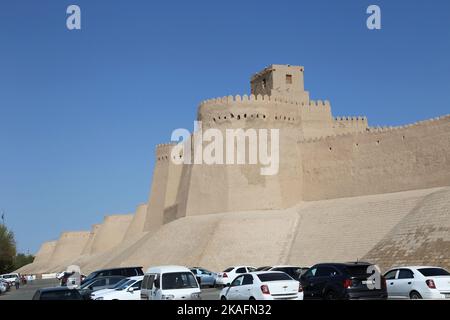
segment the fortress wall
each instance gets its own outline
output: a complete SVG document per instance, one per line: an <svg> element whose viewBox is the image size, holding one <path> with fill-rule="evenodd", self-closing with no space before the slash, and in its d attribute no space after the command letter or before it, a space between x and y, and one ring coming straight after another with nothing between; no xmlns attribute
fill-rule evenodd
<svg viewBox="0 0 450 320"><path fill-rule="evenodd" d="M301 131L303 138L321 137L333 134L333 119L331 113L331 107L329 101L321 101L323 100L303 102L292 100L288 100L282 97L245 95L241 96L230 96L203 101L200 105L198 113L198 120L202 120L205 128L216 127L231 122L238 122L241 120L254 121L246 124L248 124L247 128L253 127L250 125L256 125L256 127L264 127L264 123L271 123L283 127L294 126Z"/></svg>
<svg viewBox="0 0 450 320"><path fill-rule="evenodd" d="M81 255L84 248L89 240L90 235L90 231L81 231L79 232L68 232L62 233L56 244L54 252L51 256L49 264L46 268L46 272L55 272L64 270L68 266Z"/></svg>
<svg viewBox="0 0 450 320"><path fill-rule="evenodd" d="M373 247L377 243L387 235L393 227L407 216L424 198L438 189L426 189L395 193L316 201L303 203L298 210L299 218L299 223L296 236L292 243L287 262L288 264L308 266L321 262L341 262L361 260Z"/></svg>
<svg viewBox="0 0 450 320"><path fill-rule="evenodd" d="M179 216L178 209L178 194L180 191L182 175L183 175L183 165L176 165L173 161L169 161L169 166L168 170L166 190L165 197L164 205L163 222L167 223L174 220ZM171 152L172 148L168 151ZM169 153L169 158L171 155Z"/></svg>
<svg viewBox="0 0 450 320"><path fill-rule="evenodd" d="M320 101L310 101L308 105L303 106L300 109L301 122L303 135L304 138L309 138L327 136L334 134L333 125L333 118L332 118L330 102L328 101Z"/></svg>
<svg viewBox="0 0 450 320"><path fill-rule="evenodd" d="M142 242L142 239L149 233L143 232L136 236L123 241L116 246L106 251L90 255L81 256L73 263L79 266L84 274L88 274L93 271L109 267L115 267L120 266L121 263L126 260L127 257L134 253Z"/></svg>
<svg viewBox="0 0 450 320"><path fill-rule="evenodd" d="M301 178L302 170L299 162L294 160L299 158L296 141L301 137L299 113L299 103L288 103L260 96L238 97L226 97L201 104L198 119L203 122L203 132L212 127L221 131L225 138L227 129L256 129L258 134L260 129L279 129L280 156L279 173L274 175L261 175L261 164L249 164L247 153L245 166L241 164L227 165L223 164L215 165L192 165L187 186L186 215L194 215L233 211L286 208L295 204L301 199ZM227 153L225 140L223 154ZM237 144L235 144L235 153L236 155ZM271 145L269 137L269 149ZM206 142L204 147L210 143Z"/></svg>
<svg viewBox="0 0 450 320"><path fill-rule="evenodd" d="M144 231L145 222L147 209L147 204L142 204L137 207L136 211L124 236L124 237L123 241L126 242L131 241L135 239L140 237Z"/></svg>
<svg viewBox="0 0 450 320"><path fill-rule="evenodd" d="M450 259L449 255L450 243L450 188L444 188L433 193L422 199L408 215L404 216L402 220L392 224L392 230L382 239L363 258L373 261L385 270L392 267L403 265L427 265L440 266L450 270Z"/></svg>
<svg viewBox="0 0 450 320"><path fill-rule="evenodd" d="M226 211L229 211L229 196L230 190L228 189L229 183L227 169L220 165L190 165L190 178L187 182L186 199L185 203L180 209L185 209L184 216L214 213ZM184 215L181 211L179 215Z"/></svg>
<svg viewBox="0 0 450 320"><path fill-rule="evenodd" d="M216 226L212 235L207 244L203 249L200 259L196 265L206 266L214 270L221 271L225 268L231 265L247 264L255 266L270 265L279 265L285 263L287 253L298 226L298 216L295 208L291 208L285 210L237 212L224 215L217 221Z"/></svg>
<svg viewBox="0 0 450 320"><path fill-rule="evenodd" d="M84 248L81 255L90 254L92 250L92 246L95 241L99 228L100 230L101 224L96 224L92 226L90 233L89 239Z"/></svg>
<svg viewBox="0 0 450 320"><path fill-rule="evenodd" d="M169 173L170 157L170 151L173 146L172 144L161 144L156 147L156 151L155 153L156 157L151 188L144 227L144 231L153 231L159 228L163 224L166 192Z"/></svg>
<svg viewBox="0 0 450 320"><path fill-rule="evenodd" d="M177 207L176 219L178 219L186 216L188 202L189 188L191 184L191 180L193 165L182 165L181 167L180 180L178 188L176 201Z"/></svg>
<svg viewBox="0 0 450 320"><path fill-rule="evenodd" d="M38 271L44 268L49 264L52 255L56 247L57 241L51 241L47 242L44 242L41 246L39 250L36 254L33 263L24 266L16 271L16 272L24 274L31 273L38 273Z"/></svg>
<svg viewBox="0 0 450 320"><path fill-rule="evenodd" d="M357 133L325 138L310 142L304 142L300 143L304 177L303 184L308 187L304 189L304 200L314 200L335 198L369 194L375 194L450 185L450 115L440 118L398 128L373 130L367 133Z"/></svg>
<svg viewBox="0 0 450 320"><path fill-rule="evenodd" d="M94 254L107 251L110 249L115 247L120 244L123 240L126 232L133 218L132 213L127 215L116 215L106 216L103 222L98 230L94 241L92 244L91 254Z"/></svg>
<svg viewBox="0 0 450 320"><path fill-rule="evenodd" d="M173 264L190 266L199 265L215 271L219 271L230 265L240 264L259 265L290 264L308 266L318 262L361 260L378 242L387 237L394 226L401 223L407 226L403 234L406 235L428 219L435 228L433 235L426 237L423 231L418 238L424 244L432 237L441 248L448 248L447 237L442 234L447 233L448 203L436 202L441 211L425 209L429 214L425 214L421 221L415 221L411 224L405 223L417 206L433 194L436 199L443 197L438 195L444 188L435 188L394 193L309 202L305 202L285 210L236 212L184 217L164 225L154 233L147 233L137 244L103 266L123 265L141 265L145 268L156 265ZM428 263L426 255L421 255L418 264ZM448 256L442 249L435 256ZM444 215L446 220L443 226L438 226ZM406 245L412 238L405 238L402 245ZM450 188L446 188L447 199L450 194ZM436 201L430 198L429 205Z"/></svg>
<svg viewBox="0 0 450 320"><path fill-rule="evenodd" d="M247 263L257 265L268 263L278 264L282 262L282 257L285 252L283 248L291 241L296 218L296 214L292 209L289 213L276 211L266 212L242 212L223 214L216 214L181 218L165 225L154 234L149 233L142 239L140 246L133 248L132 252L121 264L122 266L131 265L141 265L145 268L156 265L176 264L190 266L198 265L215 270L222 270L229 265Z"/></svg>
<svg viewBox="0 0 450 320"><path fill-rule="evenodd" d="M171 264L188 265L192 266L199 262L203 249L207 244L215 228L215 224L218 217L217 215L207 215L198 217L187 217L176 220L164 225L155 232L149 232L140 240L138 244L128 251L129 255L125 256L120 259L120 265L125 266L135 265L144 267L144 270L150 266ZM114 261L112 261L106 266L112 266ZM119 260L114 259L117 265Z"/></svg>
<svg viewBox="0 0 450 320"><path fill-rule="evenodd" d="M56 247L57 241L51 241L47 242L44 242L37 253L33 262L37 264L48 263L48 260L52 255Z"/></svg>
<svg viewBox="0 0 450 320"><path fill-rule="evenodd" d="M341 134L357 132L363 132L367 130L368 128L368 122L366 117L361 117L357 116L359 117L338 117L334 118L333 123L333 129L334 133L338 135Z"/></svg>

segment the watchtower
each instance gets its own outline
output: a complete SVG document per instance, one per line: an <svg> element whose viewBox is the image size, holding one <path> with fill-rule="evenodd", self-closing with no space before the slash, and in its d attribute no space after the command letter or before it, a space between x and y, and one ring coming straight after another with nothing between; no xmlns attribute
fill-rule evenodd
<svg viewBox="0 0 450 320"><path fill-rule="evenodd" d="M251 81L251 93L255 95L283 96L291 100L305 102L306 104L309 100L309 93L304 90L304 66L279 65L271 65L258 73L252 76Z"/></svg>

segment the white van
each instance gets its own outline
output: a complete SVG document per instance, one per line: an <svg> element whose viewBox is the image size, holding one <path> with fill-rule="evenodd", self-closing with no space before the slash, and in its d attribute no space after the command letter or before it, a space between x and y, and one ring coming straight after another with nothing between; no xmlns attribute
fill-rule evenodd
<svg viewBox="0 0 450 320"><path fill-rule="evenodd" d="M201 292L199 283L194 275L188 268L180 266L160 266L149 268L146 273L145 272L141 288L141 300L199 300Z"/></svg>

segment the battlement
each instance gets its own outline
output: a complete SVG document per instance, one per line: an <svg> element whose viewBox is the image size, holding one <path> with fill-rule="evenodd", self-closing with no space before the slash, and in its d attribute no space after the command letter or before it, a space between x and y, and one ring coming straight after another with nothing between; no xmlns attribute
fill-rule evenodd
<svg viewBox="0 0 450 320"><path fill-rule="evenodd" d="M171 149L177 144L175 143L165 143L161 144L158 144L156 148L156 152L155 153L157 162L158 161L169 161L170 159Z"/></svg>
<svg viewBox="0 0 450 320"><path fill-rule="evenodd" d="M343 133L358 132L366 131L368 128L368 121L366 117L362 117L358 116L348 117L349 116L345 117L337 117L333 119L333 129L334 133L339 134Z"/></svg>
<svg viewBox="0 0 450 320"><path fill-rule="evenodd" d="M360 121L367 121L367 118L364 116L350 116L352 117L347 116L345 117L336 117L335 116L334 121L338 122L341 121L351 122Z"/></svg>
<svg viewBox="0 0 450 320"><path fill-rule="evenodd" d="M285 97L276 97L264 95L237 96L228 96L206 100L201 103L199 108L198 117L207 127L216 127L222 124L230 125L244 121L250 121L251 127L259 124L268 122L273 126L283 125L300 127L300 122L312 119L331 119L331 106L328 100L321 100L304 102L291 100Z"/></svg>
<svg viewBox="0 0 450 320"><path fill-rule="evenodd" d="M398 126L383 126L369 127L365 130L360 132L345 132L331 135L300 140L299 143L309 143L321 141L333 140L338 137L359 136L364 135L368 136L381 133L394 133L399 131L417 127L435 125L439 124L446 121L450 120L450 114L446 115L421 121L415 122L410 124ZM365 117L353 117L355 120L353 121L364 121ZM345 121L351 117L344 117ZM342 117L337 117L342 120ZM351 119L347 121L352 121ZM357 120L358 118L361 120Z"/></svg>
<svg viewBox="0 0 450 320"><path fill-rule="evenodd" d="M249 95L246 94L242 95L232 95L221 97L209 99L205 100L200 103L200 108L207 107L218 107L222 106L240 104L238 103L246 104L259 103L257 104L266 103L272 103L294 105L305 107L330 107L330 102L327 100L324 101L320 100L299 101L291 99L288 97L263 95L259 94L257 95L251 94Z"/></svg>

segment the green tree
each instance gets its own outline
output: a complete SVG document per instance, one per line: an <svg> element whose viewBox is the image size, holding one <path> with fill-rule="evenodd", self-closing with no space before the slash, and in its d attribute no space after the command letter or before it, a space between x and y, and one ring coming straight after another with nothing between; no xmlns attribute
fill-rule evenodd
<svg viewBox="0 0 450 320"><path fill-rule="evenodd" d="M14 262L16 254L16 245L13 232L9 230L4 224L0 224L0 274L5 273L11 272L14 268Z"/></svg>
<svg viewBox="0 0 450 320"><path fill-rule="evenodd" d="M32 255L28 255L21 253L19 253L15 256L14 261L14 270L20 269L22 267L33 262L35 257Z"/></svg>

